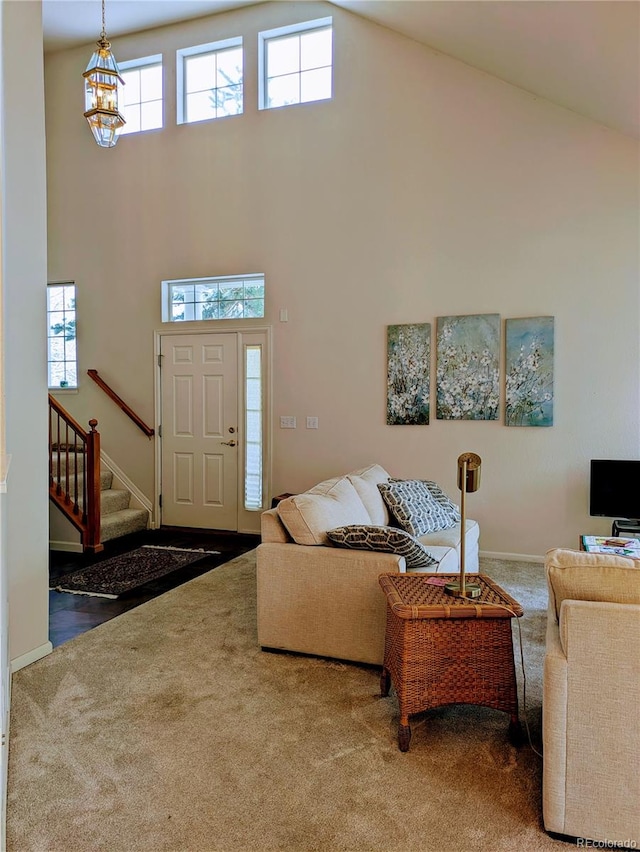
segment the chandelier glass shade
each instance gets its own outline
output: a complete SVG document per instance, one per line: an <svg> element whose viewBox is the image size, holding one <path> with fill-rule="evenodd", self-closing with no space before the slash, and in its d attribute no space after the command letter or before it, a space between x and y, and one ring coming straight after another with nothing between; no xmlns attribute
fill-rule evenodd
<svg viewBox="0 0 640 852"><path fill-rule="evenodd" d="M115 59L111 51L111 46L106 37L105 28L105 4L102 0L102 31L95 50L83 75L85 82L85 116L99 147L112 147L116 144L119 132L126 122L118 109L118 84L124 85Z"/></svg>

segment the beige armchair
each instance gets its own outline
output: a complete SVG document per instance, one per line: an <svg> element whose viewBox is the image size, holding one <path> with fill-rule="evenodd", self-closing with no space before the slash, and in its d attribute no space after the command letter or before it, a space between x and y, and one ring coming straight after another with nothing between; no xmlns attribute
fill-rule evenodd
<svg viewBox="0 0 640 852"><path fill-rule="evenodd" d="M547 832L634 848L640 847L640 561L622 557L555 549L547 553L545 563L549 593L549 602L544 669L543 720L543 818Z"/></svg>

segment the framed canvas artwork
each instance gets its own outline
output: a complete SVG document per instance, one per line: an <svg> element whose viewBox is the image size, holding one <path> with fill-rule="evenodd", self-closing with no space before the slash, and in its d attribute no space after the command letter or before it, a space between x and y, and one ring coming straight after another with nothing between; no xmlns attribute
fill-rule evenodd
<svg viewBox="0 0 640 852"><path fill-rule="evenodd" d="M505 426L553 426L554 332L554 317L545 316L541 317L506 319L506 351Z"/></svg>
<svg viewBox="0 0 640 852"><path fill-rule="evenodd" d="M386 421L388 425L429 425L430 407L430 369L431 347L431 324L415 324L391 325L387 327L387 417Z"/></svg>
<svg viewBox="0 0 640 852"><path fill-rule="evenodd" d="M437 402L436 415L438 419L451 420L498 420L499 403L500 314L482 314L478 315L447 316L437 317Z"/></svg>

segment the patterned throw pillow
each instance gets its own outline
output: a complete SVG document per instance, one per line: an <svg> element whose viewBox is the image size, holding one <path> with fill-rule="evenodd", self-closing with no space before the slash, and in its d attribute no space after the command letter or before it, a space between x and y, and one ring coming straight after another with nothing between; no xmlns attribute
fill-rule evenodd
<svg viewBox="0 0 640 852"><path fill-rule="evenodd" d="M373 525L363 525L357 524L336 528L327 532L328 538L336 545L347 548L393 553L404 556L408 567L417 568L427 568L438 564L425 547L411 535L405 531L394 527Z"/></svg>
<svg viewBox="0 0 640 852"><path fill-rule="evenodd" d="M445 506L434 497L424 481L420 480L397 480L386 483L379 483L378 487L390 511L396 519L400 527L414 536L420 536L454 526L457 521L453 519L453 515L451 509Z"/></svg>
<svg viewBox="0 0 640 852"><path fill-rule="evenodd" d="M417 480L423 482L431 494L442 506L446 514L450 515L451 521L445 529L461 521L461 518L459 506L452 501L436 482L428 480ZM389 481L398 482L405 481L390 477Z"/></svg>

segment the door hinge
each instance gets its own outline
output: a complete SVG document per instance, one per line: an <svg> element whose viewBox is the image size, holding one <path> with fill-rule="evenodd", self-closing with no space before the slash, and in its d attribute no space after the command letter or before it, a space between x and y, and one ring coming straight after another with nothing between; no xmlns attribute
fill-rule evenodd
<svg viewBox="0 0 640 852"><path fill-rule="evenodd" d="M157 363L159 368L163 367L162 366L162 361L163 355L159 353L157 357L158 359Z"/></svg>
<svg viewBox="0 0 640 852"><path fill-rule="evenodd" d="M161 423L158 427L158 437L162 438L162 426Z"/></svg>
<svg viewBox="0 0 640 852"><path fill-rule="evenodd" d="M162 494L160 494L159 497L159 507L162 508Z"/></svg>

